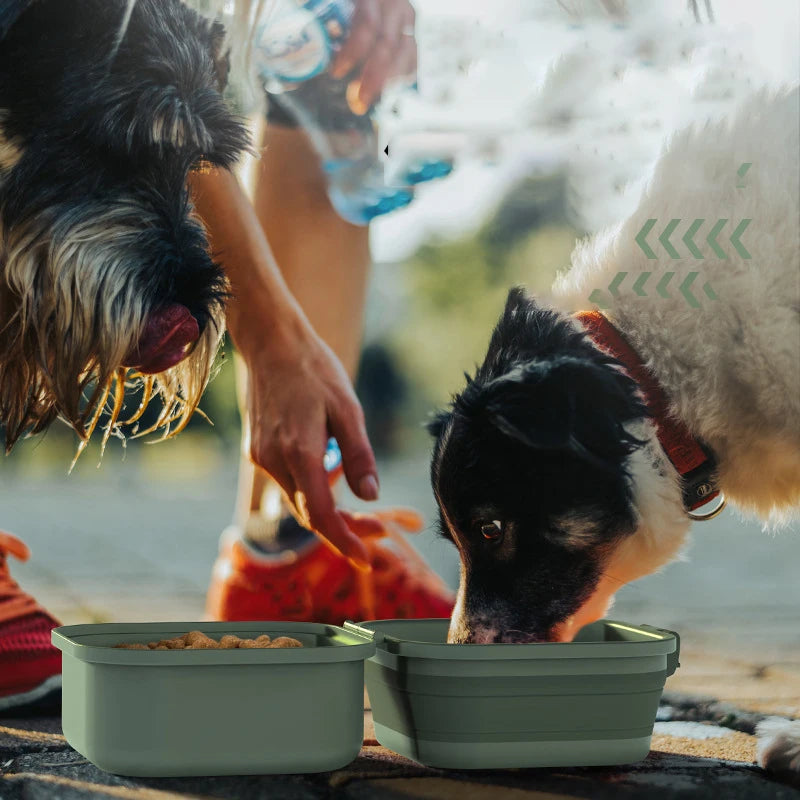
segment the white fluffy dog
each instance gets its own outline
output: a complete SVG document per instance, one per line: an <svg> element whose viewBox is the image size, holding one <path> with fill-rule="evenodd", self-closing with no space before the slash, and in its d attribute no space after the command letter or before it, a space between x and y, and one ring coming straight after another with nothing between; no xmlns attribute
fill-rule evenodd
<svg viewBox="0 0 800 800"><path fill-rule="evenodd" d="M800 131L800 98L797 88L777 93L762 92L747 101L732 120L691 129L676 136L658 162L650 184L636 212L620 226L580 245L573 255L573 268L555 287L556 303L574 309L583 307L594 288L607 286L619 271L628 271L628 288L641 272L653 272L647 298L622 289L606 315L630 342L671 400L670 409L717 457L717 485L729 501L772 522L785 522L800 505ZM627 542L640 575L650 573L672 558L683 545L688 525L676 491L667 487L663 478L644 464L634 464L635 502L640 513L640 531ZM800 777L800 721L788 723L775 718L759 725L759 762L768 769ZM671 238L685 259L688 255L681 238L694 218L707 220L696 239L704 260L676 261L663 256L657 237L669 219L682 219ZM727 217L728 236L742 219L752 219L741 239L750 258L745 259L719 235L719 243L728 258L716 258L705 238L713 221ZM693 309L675 289L690 269L701 273L692 287L703 307ZM659 220L648 239L660 258L649 260L634 239L648 219ZM665 271L676 271L668 300L651 293ZM700 288L706 281L718 298L712 301ZM632 581L638 574L616 573L612 565L607 571ZM744 163L751 164L740 181L737 168Z"/></svg>
<svg viewBox="0 0 800 800"><path fill-rule="evenodd" d="M693 515L708 515L709 501L727 500L772 522L785 520L800 503L800 143L798 89L756 94L730 120L713 122L675 135L662 154L636 211L621 224L577 246L572 269L557 282L549 309L515 289L494 333L483 365L430 429L437 439L431 472L444 535L455 542L462 559L461 584L448 640L458 642L570 640L581 626L605 615L620 585L652 573L676 557L685 542ZM800 780L800 722L771 721L761 726L760 758L762 765ZM604 313L578 311L599 301Z"/></svg>

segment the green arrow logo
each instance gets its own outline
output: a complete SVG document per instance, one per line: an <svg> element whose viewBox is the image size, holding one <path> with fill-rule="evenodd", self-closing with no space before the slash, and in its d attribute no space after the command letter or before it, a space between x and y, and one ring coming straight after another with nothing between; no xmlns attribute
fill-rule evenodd
<svg viewBox="0 0 800 800"><path fill-rule="evenodd" d="M691 254L697 259L702 259L703 257L702 253L694 242L693 237L695 236L705 220L701 218L695 219L682 238L682 240L686 245Z"/></svg>
<svg viewBox="0 0 800 800"><path fill-rule="evenodd" d="M741 243L740 238L744 231L752 220L747 218L741 220L741 221L734 231L730 238L731 243L739 255L744 259L750 259L751 255L750 254Z"/></svg>
<svg viewBox="0 0 800 800"><path fill-rule="evenodd" d="M647 295L644 290L644 286L647 281L652 273L650 272L643 272L635 282L633 286L633 291L639 296L646 297Z"/></svg>
<svg viewBox="0 0 800 800"><path fill-rule="evenodd" d="M696 272L690 272L680 285L679 289L689 306L695 308L699 308L700 304L691 292L690 288L699 273Z"/></svg>
<svg viewBox="0 0 800 800"><path fill-rule="evenodd" d="M691 224L681 238L689 252L695 259L702 260L704 256L694 239L705 222L705 218L696 218ZM683 257L670 240L671 237L682 220L677 218L670 220L658 238L664 249L671 259L676 260ZM727 255L717 240L728 220L726 217L717 220L706 237L706 241L718 259L728 259ZM645 239L658 221L655 219L648 219L635 237L636 242L648 259L656 259L657 256ZM752 219L742 219L735 229L730 239L735 250L744 260L752 257L741 241L741 237Z"/></svg>
<svg viewBox="0 0 800 800"><path fill-rule="evenodd" d="M628 274L627 272L618 272L614 278L609 285L608 289L613 298L618 299L619 297L619 292L618 290L620 285Z"/></svg>
<svg viewBox="0 0 800 800"><path fill-rule="evenodd" d="M606 309L610 307L606 302L602 291L596 288L589 297L589 301L594 304L601 308Z"/></svg>
<svg viewBox="0 0 800 800"><path fill-rule="evenodd" d="M650 247L646 241L647 236L656 223L657 219L648 219L637 234L635 240L645 255L649 259L656 259L657 257L654 251Z"/></svg>
<svg viewBox="0 0 800 800"><path fill-rule="evenodd" d="M737 175L739 176L739 180L736 184L737 188L745 188L744 179L744 175L752 165L752 162L743 162L737 171Z"/></svg>
<svg viewBox="0 0 800 800"><path fill-rule="evenodd" d="M717 237L728 220L726 219L719 219L713 227L706 240L709 245L720 260L728 257L720 247L716 240Z"/></svg>
<svg viewBox="0 0 800 800"><path fill-rule="evenodd" d="M667 285L675 274L674 272L666 272L659 282L657 286L657 293L662 297L666 299L670 299L670 295L666 292Z"/></svg>
<svg viewBox="0 0 800 800"><path fill-rule="evenodd" d="M613 299L620 299L620 287L627 276L627 272L617 272L607 287L612 299L609 302L608 295L599 289L595 289L588 298L590 302L603 309L607 309L613 305ZM698 308L702 307L692 292L691 288L699 273L690 271L678 287L688 306ZM632 287L634 293L640 297L648 297L645 286L652 275L652 272L643 272L638 276ZM659 296L670 300L671 296L667 290L667 286L676 273L671 271L663 274L656 287L656 291ZM706 282L702 288L709 300L717 300L717 296L710 284Z"/></svg>
<svg viewBox="0 0 800 800"><path fill-rule="evenodd" d="M679 219L672 219L667 225L662 233L658 238L665 249L672 259L678 259L681 257L677 250L672 245L669 240L670 237L681 220Z"/></svg>

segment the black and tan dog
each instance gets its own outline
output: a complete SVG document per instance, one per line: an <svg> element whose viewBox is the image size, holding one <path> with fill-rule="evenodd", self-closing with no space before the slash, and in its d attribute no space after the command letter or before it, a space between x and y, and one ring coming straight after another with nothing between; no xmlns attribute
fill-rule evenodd
<svg viewBox="0 0 800 800"><path fill-rule="evenodd" d="M228 77L223 28L173 0L0 0L0 420L7 450L23 435L43 430L59 416L86 440L111 394L114 410L106 434L117 424L125 389L137 375L144 376L147 396L159 392L165 402L160 424L188 421L207 382L223 328L224 275L209 254L204 228L194 216L187 188L187 174L203 162L229 168L247 145L246 129L231 114L220 94Z"/></svg>

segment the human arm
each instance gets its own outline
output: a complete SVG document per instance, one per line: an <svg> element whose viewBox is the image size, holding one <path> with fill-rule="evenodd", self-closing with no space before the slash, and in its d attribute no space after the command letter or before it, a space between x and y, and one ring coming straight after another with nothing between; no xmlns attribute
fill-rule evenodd
<svg viewBox="0 0 800 800"><path fill-rule="evenodd" d="M313 329L282 278L254 210L234 175L222 170L192 176L190 181L197 211L208 227L211 251L219 258L232 288L227 317L228 329L249 370L248 409L250 424L249 456L277 481L305 524L312 528L357 563L366 564L368 555L361 541L349 529L342 514L336 509L322 460L328 436L335 435L341 447L346 478L355 495L370 501L378 496L377 469L365 430L363 414L343 366Z"/></svg>

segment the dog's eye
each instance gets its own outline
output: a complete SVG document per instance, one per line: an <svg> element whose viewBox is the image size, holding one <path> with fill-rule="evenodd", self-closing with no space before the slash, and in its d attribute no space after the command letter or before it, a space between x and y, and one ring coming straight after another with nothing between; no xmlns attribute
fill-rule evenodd
<svg viewBox="0 0 800 800"><path fill-rule="evenodd" d="M499 541L502 537L504 532L504 526L502 521L498 520L494 520L481 526L481 532L484 538L487 540L495 542Z"/></svg>

